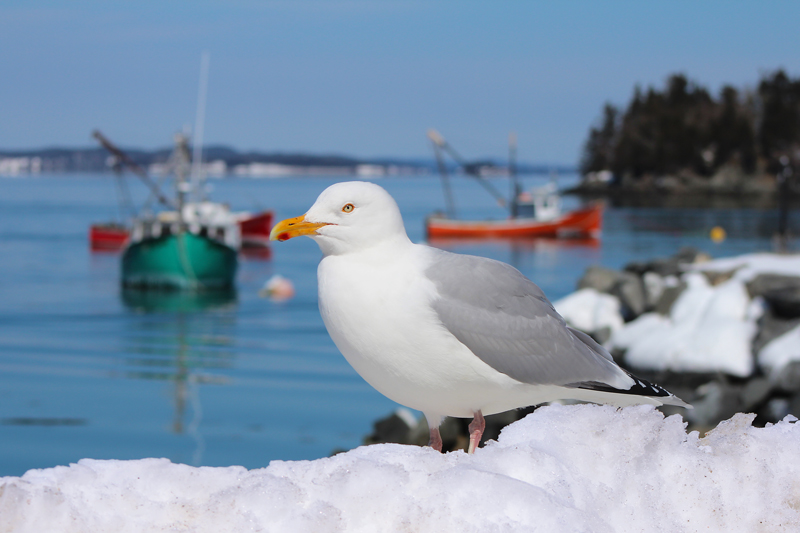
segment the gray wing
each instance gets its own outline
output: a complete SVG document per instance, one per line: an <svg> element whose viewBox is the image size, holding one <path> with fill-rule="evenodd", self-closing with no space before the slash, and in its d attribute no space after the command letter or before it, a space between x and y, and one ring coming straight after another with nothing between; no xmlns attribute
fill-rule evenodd
<svg viewBox="0 0 800 533"><path fill-rule="evenodd" d="M583 382L597 382L618 386L629 382L627 374L615 364L608 353L584 334L568 328L540 288L511 266L491 259L457 254L431 249L433 254L431 263L425 273L435 284L439 293L432 305L443 325L478 357L493 368L521 382L532 384L550 384L578 386Z"/></svg>

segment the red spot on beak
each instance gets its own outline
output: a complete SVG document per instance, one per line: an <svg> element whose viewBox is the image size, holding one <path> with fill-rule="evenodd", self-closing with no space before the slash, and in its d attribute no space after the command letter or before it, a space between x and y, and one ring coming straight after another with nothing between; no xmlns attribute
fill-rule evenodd
<svg viewBox="0 0 800 533"><path fill-rule="evenodd" d="M278 235L278 240L282 242L290 239L290 235L289 234L284 232Z"/></svg>

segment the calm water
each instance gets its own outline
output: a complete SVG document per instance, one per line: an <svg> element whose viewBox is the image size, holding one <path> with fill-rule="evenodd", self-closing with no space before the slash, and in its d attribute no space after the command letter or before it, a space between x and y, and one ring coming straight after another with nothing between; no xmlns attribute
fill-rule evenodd
<svg viewBox="0 0 800 533"><path fill-rule="evenodd" d="M58 176L32 179L0 179L0 475L19 475L27 470L75 462L84 457L126 459L160 457L195 465L263 467L272 459L311 459L329 455L333 449L356 447L376 419L393 411L397 406L373 390L349 367L329 338L317 310L315 273L320 254L315 242L304 238L273 245L271 259L242 257L235 294L202 300L142 298L138 293L123 293L119 286L119 254L89 252L86 234L90 223L112 220L117 212L114 183L109 176ZM769 238L778 221L774 211L617 208L607 210L601 244L548 241L521 243L435 243L455 251L492 257L514 264L555 299L570 293L586 267L595 263L617 268L630 261L674 253L680 246L692 245L718 256L771 249ZM279 219L302 214L333 178L213 181L213 199L230 203L234 209L274 209ZM381 182L400 203L411 239L421 242L424 216L444 206L439 181L433 177L389 178ZM456 198L462 215L502 217L502 213L475 183L456 179ZM258 297L258 291L275 272L292 279L298 295L290 301L278 304ZM706 237L715 224L727 228L729 238L718 246ZM134 188L134 197L144 199L145 190ZM566 199L567 206L577 205L578 199Z"/></svg>

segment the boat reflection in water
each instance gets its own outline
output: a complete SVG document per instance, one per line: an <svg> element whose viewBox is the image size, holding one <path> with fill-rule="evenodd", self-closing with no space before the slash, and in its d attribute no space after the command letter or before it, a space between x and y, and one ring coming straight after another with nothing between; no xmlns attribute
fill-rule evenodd
<svg viewBox="0 0 800 533"><path fill-rule="evenodd" d="M155 290L144 290L132 288L122 288L122 299L125 306L130 309L141 312L153 312L184 313L232 308L237 304L237 293L234 287L210 291Z"/></svg>
<svg viewBox="0 0 800 533"><path fill-rule="evenodd" d="M237 299L236 289L213 291L148 290L123 289L121 296L125 307L143 316L134 340L135 347L128 361L128 378L174 382L172 393L174 413L169 430L179 439L185 435L192 439L192 457L178 456L171 459L196 465L202 464L205 442L200 430L203 413L200 397L200 385L225 385L230 379L218 372L223 369L232 368L234 359L232 335Z"/></svg>

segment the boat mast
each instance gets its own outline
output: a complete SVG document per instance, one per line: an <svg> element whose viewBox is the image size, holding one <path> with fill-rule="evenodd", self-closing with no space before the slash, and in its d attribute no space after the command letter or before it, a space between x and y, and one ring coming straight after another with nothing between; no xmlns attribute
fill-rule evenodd
<svg viewBox="0 0 800 533"><path fill-rule="evenodd" d="M209 56L208 52L203 52L201 59L201 65L200 76L193 143L191 178L192 195L190 199L193 202L199 202L205 200L204 179L202 163L202 153L204 129L204 124L209 66Z"/></svg>
<svg viewBox="0 0 800 533"><path fill-rule="evenodd" d="M511 199L509 203L510 215L512 219L518 217L518 203L521 192L521 187L518 180L516 161L517 153L517 138L515 132L511 132L509 135L509 173L511 180L512 191L511 194Z"/></svg>
<svg viewBox="0 0 800 533"><path fill-rule="evenodd" d="M186 193L191 191L191 184L187 182L187 170L190 164L188 141L186 135L178 132L175 136L175 146L172 163L175 174L175 181L177 204L176 208L178 214L179 226L183 232L184 226L183 208L186 203Z"/></svg>

